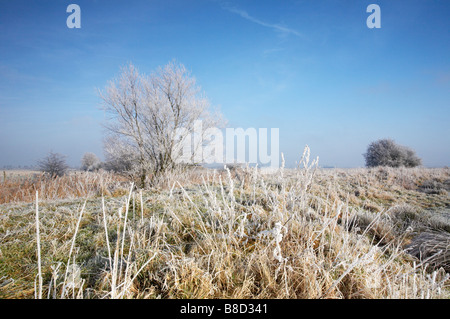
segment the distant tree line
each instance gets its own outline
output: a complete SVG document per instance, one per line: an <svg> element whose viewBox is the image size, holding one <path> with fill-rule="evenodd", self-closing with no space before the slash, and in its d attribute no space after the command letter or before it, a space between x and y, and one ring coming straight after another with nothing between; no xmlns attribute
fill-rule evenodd
<svg viewBox="0 0 450 319"><path fill-rule="evenodd" d="M390 167L415 167L421 165L422 161L411 148L397 144L391 139L380 139L369 144L366 153L363 154L367 167L387 166ZM81 160L81 169L85 171L97 171L101 169L118 173L122 173L127 172L131 177L136 170L135 166L137 161L136 154L127 152L127 148L121 149L119 144L109 146L115 149L113 153L107 153L106 161L102 162L94 153L88 152L84 154ZM54 178L65 175L69 167L66 162L66 157L58 153L50 152L46 157L38 161L38 168L49 176ZM112 139L108 141L112 144ZM138 170L138 173L143 173Z"/></svg>

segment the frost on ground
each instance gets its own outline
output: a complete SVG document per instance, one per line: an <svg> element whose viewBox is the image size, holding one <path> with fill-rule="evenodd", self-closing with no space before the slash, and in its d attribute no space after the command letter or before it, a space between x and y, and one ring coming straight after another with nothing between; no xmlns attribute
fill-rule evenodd
<svg viewBox="0 0 450 319"><path fill-rule="evenodd" d="M281 169L263 174L256 168L242 168L188 172L167 180L166 185L157 189L141 190L129 182L101 173L91 173L72 179L60 179L59 183L68 183L66 189L55 180L49 185L39 184L39 206L28 194L35 194L35 190L16 185L23 195L14 192L16 199L0 205L0 298L108 298L449 298L449 239L450 223L445 211L450 205L448 194L449 169L393 169L385 168L342 170L317 168L316 162L310 163L307 152L297 169ZM37 237L36 211L38 212L39 232ZM51 190L51 196L40 191Z"/></svg>

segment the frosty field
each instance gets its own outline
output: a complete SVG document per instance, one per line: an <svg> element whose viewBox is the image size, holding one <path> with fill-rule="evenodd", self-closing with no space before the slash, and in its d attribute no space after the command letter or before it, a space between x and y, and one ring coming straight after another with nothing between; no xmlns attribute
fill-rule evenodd
<svg viewBox="0 0 450 319"><path fill-rule="evenodd" d="M194 169L168 177L164 187L142 191L123 178L109 173L74 172L54 180L46 180L35 177L8 178L11 172L7 171L1 187L0 224L0 298L326 298L449 298L450 201L448 194L450 183L450 170L421 168L327 169L318 168L304 157L298 169L281 169L268 173L254 168L236 168L229 170ZM39 237L37 231L37 218L39 222Z"/></svg>

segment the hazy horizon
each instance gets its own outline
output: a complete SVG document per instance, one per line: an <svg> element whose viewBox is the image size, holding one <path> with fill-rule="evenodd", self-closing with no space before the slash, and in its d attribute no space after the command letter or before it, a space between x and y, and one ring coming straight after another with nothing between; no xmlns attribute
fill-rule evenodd
<svg viewBox="0 0 450 319"><path fill-rule="evenodd" d="M397 143L414 149L426 168L450 166L450 21L450 3L446 1L327 0L313 1L231 1L210 0L149 2L145 1L29 1L1 1L0 9L0 166L33 166L50 151L66 155L70 167L79 167L84 152L92 152L103 159L102 141L104 116L96 90L104 88L126 63L131 62L146 74L174 59L189 68L213 106L218 106L232 128L279 128L280 152L284 153L287 167L293 167L300 158L306 144L311 148L311 158L320 157L319 166L347 168L364 166L364 154L370 142L384 138L394 139ZM381 29L369 29L366 24L368 4L377 3L381 9ZM66 7L73 2L81 7L81 28L68 29Z"/></svg>

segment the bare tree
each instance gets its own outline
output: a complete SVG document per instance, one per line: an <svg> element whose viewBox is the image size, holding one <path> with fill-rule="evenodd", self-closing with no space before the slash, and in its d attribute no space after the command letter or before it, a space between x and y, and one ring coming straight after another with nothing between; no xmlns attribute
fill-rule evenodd
<svg viewBox="0 0 450 319"><path fill-rule="evenodd" d="M120 162L132 162L133 170L138 172L141 186L145 187L146 176L151 173L153 181L165 172L174 168L179 158L180 143L191 136L196 121L201 120L203 134L207 128L221 126L222 118L220 114L211 114L209 101L201 92L194 79L182 64L172 62L148 76L139 72L136 67L130 64L123 68L120 76L109 83L105 90L99 94L103 102L103 107L110 116L106 126L113 139L110 138L105 148L106 154L110 159L121 158ZM200 144L194 144L192 148L199 148Z"/></svg>
<svg viewBox="0 0 450 319"><path fill-rule="evenodd" d="M417 157L414 151L408 147L396 144L393 140L389 139L383 139L376 141L369 144L367 151L364 155L366 162L366 166L369 167L381 166L398 167L404 166L407 167L413 167L417 166L421 164L421 159Z"/></svg>
<svg viewBox="0 0 450 319"><path fill-rule="evenodd" d="M46 157L41 160L38 161L38 165L39 169L49 175L53 178L65 175L66 171L67 173L68 166L66 163L65 156L57 153L50 152Z"/></svg>
<svg viewBox="0 0 450 319"><path fill-rule="evenodd" d="M97 170L100 168L101 162L99 158L93 153L89 152L86 152L83 156L81 160L81 169L87 171L92 171Z"/></svg>

